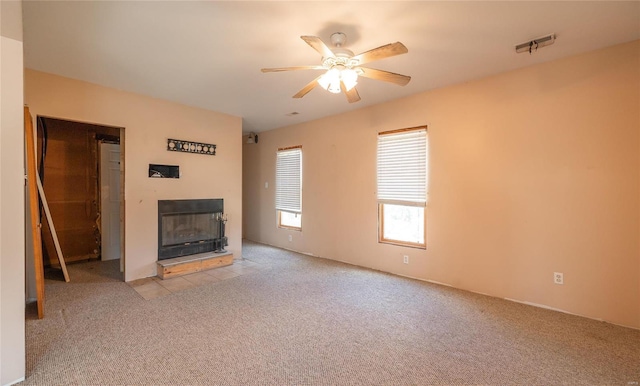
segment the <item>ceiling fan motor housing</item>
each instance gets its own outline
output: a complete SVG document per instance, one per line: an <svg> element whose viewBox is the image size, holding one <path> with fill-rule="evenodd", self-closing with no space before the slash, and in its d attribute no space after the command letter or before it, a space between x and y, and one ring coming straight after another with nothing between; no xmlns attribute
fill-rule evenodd
<svg viewBox="0 0 640 386"><path fill-rule="evenodd" d="M350 50L344 48L338 47L336 47L330 50L333 52L336 57L346 57L348 58L354 56L354 53Z"/></svg>
<svg viewBox="0 0 640 386"><path fill-rule="evenodd" d="M341 32L336 32L331 35L330 38L331 43L336 47L340 47L346 44L346 38L347 40L346 34L345 34Z"/></svg>

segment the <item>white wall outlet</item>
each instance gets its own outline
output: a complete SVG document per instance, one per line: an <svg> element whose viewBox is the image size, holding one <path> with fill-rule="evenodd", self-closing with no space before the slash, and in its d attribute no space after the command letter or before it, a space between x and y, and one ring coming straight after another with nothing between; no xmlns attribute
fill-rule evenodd
<svg viewBox="0 0 640 386"><path fill-rule="evenodd" d="M265 182L264 185L265 189L268 189L268 182Z"/></svg>
<svg viewBox="0 0 640 386"><path fill-rule="evenodd" d="M405 264L409 264L409 257L408 255L404 255L403 258L404 265Z"/></svg>
<svg viewBox="0 0 640 386"><path fill-rule="evenodd" d="M288 241L291 242L292 242L292 235L288 235Z"/></svg>
<svg viewBox="0 0 640 386"><path fill-rule="evenodd" d="M563 273L558 272L554 272L554 283L562 285L563 283Z"/></svg>

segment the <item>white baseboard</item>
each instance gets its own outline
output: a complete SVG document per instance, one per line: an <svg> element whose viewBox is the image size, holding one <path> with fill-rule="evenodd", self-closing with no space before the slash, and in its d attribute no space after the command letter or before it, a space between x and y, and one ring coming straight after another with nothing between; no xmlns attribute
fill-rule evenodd
<svg viewBox="0 0 640 386"><path fill-rule="evenodd" d="M416 280L444 286L482 295L501 299L540 308L546 309L571 315L585 318L618 326L636 330L640 330L640 328L616 323L601 319L583 315L570 312L565 310L552 307L541 304L525 301L509 298L502 298L489 294L456 287L451 285L433 280L426 279L379 270L371 267L363 266L340 260L327 258L309 253L302 252L274 245L263 243L260 244L263 244L293 252L324 259L343 263L357 267L369 269L394 275ZM252 242L260 243L255 241Z"/></svg>
<svg viewBox="0 0 640 386"><path fill-rule="evenodd" d="M11 381L11 382L4 385L2 386L9 386L25 381L26 378L24 377L22 377L14 381Z"/></svg>

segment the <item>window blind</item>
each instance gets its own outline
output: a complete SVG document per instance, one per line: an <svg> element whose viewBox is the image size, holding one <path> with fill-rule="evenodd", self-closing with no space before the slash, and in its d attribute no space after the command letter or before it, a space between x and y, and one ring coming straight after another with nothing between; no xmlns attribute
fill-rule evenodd
<svg viewBox="0 0 640 386"><path fill-rule="evenodd" d="M276 174L276 209L289 212L297 213L301 213L302 183L302 152L301 148L296 148L278 151L277 155Z"/></svg>
<svg viewBox="0 0 640 386"><path fill-rule="evenodd" d="M377 172L378 200L382 202L404 202L422 206L426 204L427 180L427 129L418 129L387 134L381 133L378 137L377 160Z"/></svg>

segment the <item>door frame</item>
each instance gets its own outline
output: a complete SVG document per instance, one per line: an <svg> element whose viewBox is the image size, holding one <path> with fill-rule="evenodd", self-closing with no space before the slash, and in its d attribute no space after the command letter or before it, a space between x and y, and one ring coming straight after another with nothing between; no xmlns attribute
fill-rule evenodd
<svg viewBox="0 0 640 386"><path fill-rule="evenodd" d="M123 274L123 282L125 279L125 228L126 224L125 211L125 140L125 129L120 127L120 217L121 221L120 232L120 270Z"/></svg>
<svg viewBox="0 0 640 386"><path fill-rule="evenodd" d="M120 217L121 221L120 234L120 271L122 274L122 281L125 281L126 275L126 254L125 256L126 244L125 230L126 224L125 207L126 203L125 198L125 147L125 129L124 127L105 124L88 122L64 118L60 118L44 115L37 115L37 121L41 118L47 119L47 118L61 121L65 121L93 126L98 126L106 128L115 129L119 129L120 157ZM98 178L101 179L101 174L99 169L100 161L100 155L97 154L98 161L94 166L98 168ZM102 210L100 196L98 199L99 202L100 214ZM95 145L99 150L99 140L96 139ZM100 192L100 186L98 186L98 192Z"/></svg>

